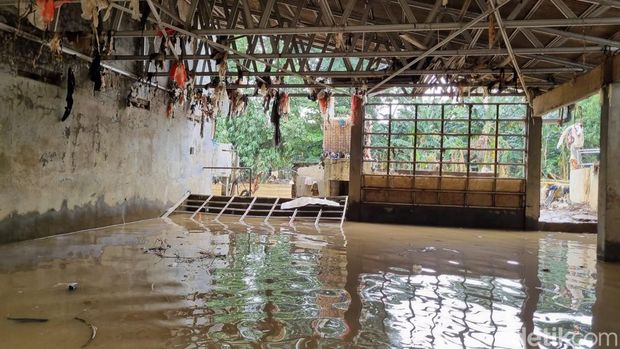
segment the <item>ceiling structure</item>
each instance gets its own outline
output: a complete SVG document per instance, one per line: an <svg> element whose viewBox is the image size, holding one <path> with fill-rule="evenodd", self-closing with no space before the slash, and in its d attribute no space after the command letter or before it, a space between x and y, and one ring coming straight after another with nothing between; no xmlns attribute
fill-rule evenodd
<svg viewBox="0 0 620 349"><path fill-rule="evenodd" d="M527 95L540 93L592 69L608 55L615 54L620 48L620 1L613 0L357 0L142 0L140 7L142 13L149 12L146 26L140 29L139 20L132 19L132 1L110 0L111 14L103 24L103 30L112 30L116 42L144 38L143 42L152 42L158 35L169 41L168 35L193 39L192 48L178 53L173 50L164 57L166 61L184 60L202 84L218 74L212 59L217 53L228 52L228 76L234 77L240 69L246 77L295 76L304 78L286 85L291 88L321 85L344 89L365 86L371 94L387 88L396 88L404 94L420 93L440 85L449 85L459 89L481 86L522 91ZM75 21L86 22L80 16L80 2L73 0L63 1L52 26L54 31L63 31L76 26ZM109 67L127 67L127 62L138 61L147 62L153 51L153 44L144 46L141 52L117 52L101 57ZM17 3L13 0L1 0L2 9ZM235 87L254 87L251 80ZM166 77L168 71L157 71L155 75ZM91 52L80 52L89 57Z"/></svg>

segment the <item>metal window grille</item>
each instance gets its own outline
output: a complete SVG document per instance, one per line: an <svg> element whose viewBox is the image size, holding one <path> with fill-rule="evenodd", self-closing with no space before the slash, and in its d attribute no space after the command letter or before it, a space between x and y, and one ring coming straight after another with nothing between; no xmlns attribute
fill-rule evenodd
<svg viewBox="0 0 620 349"><path fill-rule="evenodd" d="M420 103L390 104L368 103L366 107L363 134L363 201L442 205L521 208L524 204L526 161L528 108L526 104L514 103L424 104Z"/></svg>

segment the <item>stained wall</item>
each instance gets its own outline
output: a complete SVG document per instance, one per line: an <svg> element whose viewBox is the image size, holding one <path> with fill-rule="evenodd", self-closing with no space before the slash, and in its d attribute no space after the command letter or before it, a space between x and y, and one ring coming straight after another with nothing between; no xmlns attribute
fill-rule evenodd
<svg viewBox="0 0 620 349"><path fill-rule="evenodd" d="M106 75L106 86L103 91L95 93L87 75L88 63L68 59L52 61L44 66L47 75L60 77L60 81L42 82L35 75L27 77L22 71L30 65L30 60L17 56L18 63L3 57L0 69L0 243L28 239L159 216L188 190L201 193L210 193L210 177L201 169L213 156L213 144L209 136L211 124L207 124L203 139L200 135L200 126L179 114L174 118L166 118L165 105L166 101L165 92L152 90L151 110L126 107L125 99L132 81L113 74ZM76 72L77 87L73 97L75 101L71 115L64 123L60 120L65 109L66 85L66 70L71 66Z"/></svg>

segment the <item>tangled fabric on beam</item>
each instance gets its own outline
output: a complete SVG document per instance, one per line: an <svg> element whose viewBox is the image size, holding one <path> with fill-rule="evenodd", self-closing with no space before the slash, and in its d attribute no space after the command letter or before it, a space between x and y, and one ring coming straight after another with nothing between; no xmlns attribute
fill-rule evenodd
<svg viewBox="0 0 620 349"><path fill-rule="evenodd" d="M327 116L328 110L329 97L326 91L324 90L323 90L318 93L317 97L319 104L319 110L322 116L325 117Z"/></svg>
<svg viewBox="0 0 620 349"><path fill-rule="evenodd" d="M104 14L103 21L107 21L111 13L112 7L107 0L81 0L82 18L92 21L93 28L97 28L99 24L99 10L107 9L106 13Z"/></svg>
<svg viewBox="0 0 620 349"><path fill-rule="evenodd" d="M90 80L94 82L94 91L100 91L103 84L102 70L101 63L101 57L98 51L95 51L95 53L89 69L89 76Z"/></svg>
<svg viewBox="0 0 620 349"><path fill-rule="evenodd" d="M288 118L288 115L290 111L289 98L289 96L287 92L280 92L279 111L280 116L284 116Z"/></svg>
<svg viewBox="0 0 620 349"><path fill-rule="evenodd" d="M280 100L278 91L275 91L275 94L271 112L271 117L270 119L275 129L274 134L274 142L275 146L279 146L281 142L281 138L280 123L281 116L279 112L279 104Z"/></svg>
<svg viewBox="0 0 620 349"><path fill-rule="evenodd" d="M246 109L248 101L248 96L243 93L240 89L234 89L229 92L230 104L230 110L227 116L237 117L244 113Z"/></svg>
<svg viewBox="0 0 620 349"><path fill-rule="evenodd" d="M73 95L75 88L75 77L73 71L71 67L68 68L67 83L67 89L66 104L65 111L61 120L61 121L65 121L69 116L71 112L73 104Z"/></svg>
<svg viewBox="0 0 620 349"><path fill-rule="evenodd" d="M319 110L322 117L328 120L335 114L335 101L332 96L332 92L328 90L324 89L317 94L317 98L319 103Z"/></svg>
<svg viewBox="0 0 620 349"><path fill-rule="evenodd" d="M59 34L55 33L52 38L49 42L49 45L51 53L58 57L60 59L62 59L62 40Z"/></svg>
<svg viewBox="0 0 620 349"><path fill-rule="evenodd" d="M219 107L220 115L227 116L229 115L230 111L230 101L227 90L224 83L221 83L223 86L221 94L220 103Z"/></svg>

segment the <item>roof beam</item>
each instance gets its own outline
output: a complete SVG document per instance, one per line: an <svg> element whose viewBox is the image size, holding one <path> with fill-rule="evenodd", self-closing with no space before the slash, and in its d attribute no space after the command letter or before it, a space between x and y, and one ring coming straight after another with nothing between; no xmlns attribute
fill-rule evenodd
<svg viewBox="0 0 620 349"><path fill-rule="evenodd" d="M417 23L417 20L407 1L408 0L398 0L399 3L408 22L411 23Z"/></svg>
<svg viewBox="0 0 620 349"><path fill-rule="evenodd" d="M447 75L476 75L497 74L501 71L497 69L423 69L421 70L408 70L401 73L400 76ZM384 71L326 71L302 70L296 72L304 76L322 77L331 78L371 78L384 77L387 73ZM538 75L542 75L562 73L575 73L584 72L584 70L575 68L538 68L522 69L524 74ZM285 72L275 71L268 72L254 71L244 72L244 76L288 76L289 74ZM218 76L219 72L203 72L195 74L198 76ZM167 72L164 71L153 74L156 76L167 76ZM236 72L227 72L232 75Z"/></svg>
<svg viewBox="0 0 620 349"><path fill-rule="evenodd" d="M579 1L593 4L609 6L611 7L618 8L620 9L620 1L616 0L579 0Z"/></svg>
<svg viewBox="0 0 620 349"><path fill-rule="evenodd" d="M364 33L417 32L450 31L458 30L469 23L457 22L451 23L433 23L399 24L367 25L328 26L316 27L312 26L273 28L259 28L203 29L192 31L196 35L261 35L265 36L276 35L307 34L338 33ZM596 18L552 19L514 20L504 21L505 28L509 29L524 28L574 27L591 26L611 26L620 25L620 17L600 17ZM116 38L128 37L157 36L157 31L151 30L149 31L121 31L114 34ZM478 22L467 29L488 29L488 22Z"/></svg>
<svg viewBox="0 0 620 349"><path fill-rule="evenodd" d="M577 18L577 16L566 4L563 0L550 0L561 13L567 18Z"/></svg>
<svg viewBox="0 0 620 349"><path fill-rule="evenodd" d="M396 83L388 83L380 85L378 84L368 86L378 88L379 86L383 89L390 88L398 88L402 87L413 88L424 88L447 87L452 87L457 85L454 83L449 83L445 84L437 83L405 83L400 82ZM282 84L281 87L292 88L304 88L321 86L323 87L346 89L340 92L348 92L348 89L355 87L355 86L348 82L342 83L332 83L327 86L324 84L316 82L311 83L287 84ZM227 88L245 88L252 89L256 88L256 84L227 84ZM530 85L534 87L545 88L549 88L553 87L553 83L542 82L538 83L531 83ZM488 85L487 83L471 83L464 86L473 87L484 87ZM197 87L202 87L201 85L197 85Z"/></svg>
<svg viewBox="0 0 620 349"><path fill-rule="evenodd" d="M423 54L426 56L477 56L508 55L507 49L496 48L494 49L462 49L434 50L428 53L423 50L395 51L359 52L361 51L349 52L321 52L299 53L271 53L253 54L257 59L296 58L340 58L347 57L370 58L378 57L393 58L407 58L418 57ZM563 54L602 53L601 47L595 46L586 46L584 47L566 47L544 48L517 48L513 49L514 53L519 56ZM148 59L148 56L142 55L110 55L101 57L103 60L112 61L141 60ZM187 55L187 59L209 59L209 57L204 55ZM231 54L228 59L236 59L240 57L236 54ZM165 59L171 59L168 55Z"/></svg>
<svg viewBox="0 0 620 349"><path fill-rule="evenodd" d="M501 15L494 3L494 0L493 0L488 3L490 4L497 22L501 34L507 49L514 68L515 69L520 82L528 102L531 106L532 102L531 96L527 88L524 76L521 70L515 55L507 33L502 20Z"/></svg>
<svg viewBox="0 0 620 349"><path fill-rule="evenodd" d="M609 46L613 48L620 48L620 42L618 41L586 35L586 34L564 31L553 28L535 28L530 30L551 35L559 36L564 38L587 42L601 45L602 46Z"/></svg>
<svg viewBox="0 0 620 349"><path fill-rule="evenodd" d="M368 94L372 97L372 92L377 90L381 86L385 84L392 79L398 75L434 52L464 31L472 28L475 24L483 19L493 12L497 10L509 2L509 0L506 0L493 9L486 11L479 16L457 30L453 32L443 40L432 47L428 50L418 56L406 65L401 68L368 90Z"/></svg>
<svg viewBox="0 0 620 349"><path fill-rule="evenodd" d="M533 99L533 112L535 116L539 117L564 106L571 104L596 93L604 86L610 82L620 82L620 55L613 57L608 57L606 62L586 73L578 76L572 80L557 87Z"/></svg>

